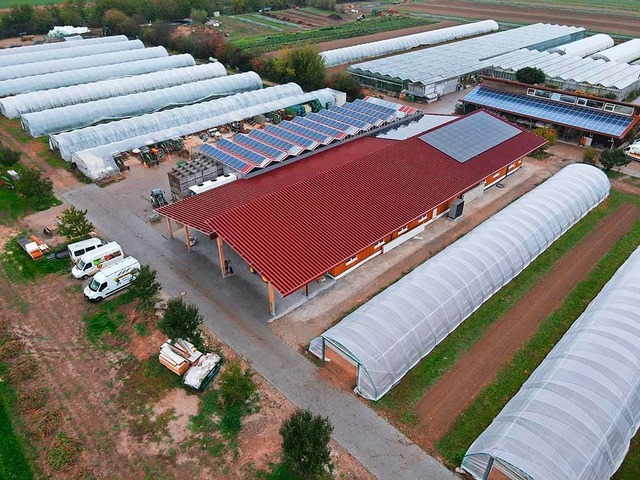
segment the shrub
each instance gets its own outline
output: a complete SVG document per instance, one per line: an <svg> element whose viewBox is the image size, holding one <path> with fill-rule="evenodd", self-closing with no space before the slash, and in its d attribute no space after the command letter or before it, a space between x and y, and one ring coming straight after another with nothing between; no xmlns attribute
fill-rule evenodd
<svg viewBox="0 0 640 480"><path fill-rule="evenodd" d="M138 299L138 309L147 312L152 311L159 300L159 292L161 288L161 284L157 280L157 272L149 267L148 265L142 265L135 279L132 283L129 289L129 292L133 297ZM171 338L185 338L183 337L170 337Z"/></svg>
<svg viewBox="0 0 640 480"><path fill-rule="evenodd" d="M593 165L596 163L598 156L598 150L593 147L586 147L583 153L583 158L584 162Z"/></svg>
<svg viewBox="0 0 640 480"><path fill-rule="evenodd" d="M162 318L157 325L158 329L170 338L175 339L179 338L187 340L195 345L201 351L205 351L204 339L200 328L202 324L203 318L200 314L197 307L193 305L186 304L182 298L176 298L170 300Z"/></svg>
<svg viewBox="0 0 640 480"><path fill-rule="evenodd" d="M542 84L545 82L546 76L544 72L541 69L533 67L524 67L516 72L516 78L519 82L527 84Z"/></svg>
<svg viewBox="0 0 640 480"><path fill-rule="evenodd" d="M362 97L362 89L360 83L351 75L343 71L335 74L330 77L327 82L327 86L346 93L349 100L353 100Z"/></svg>
<svg viewBox="0 0 640 480"><path fill-rule="evenodd" d="M16 164L20 159L20 152L15 151L0 144L0 165L7 167L10 167Z"/></svg>
<svg viewBox="0 0 640 480"><path fill-rule="evenodd" d="M58 432L53 442L49 451L48 464L55 470L62 470L70 467L78 461L80 454L82 450L82 446L80 442L71 438L65 432Z"/></svg>
<svg viewBox="0 0 640 480"><path fill-rule="evenodd" d="M557 132L555 129L548 127L539 127L534 130L533 133L539 136L548 141L548 146L552 146L557 144Z"/></svg>
<svg viewBox="0 0 640 480"><path fill-rule="evenodd" d="M614 168L618 167L622 167L630 163L630 159L626 155L622 149L618 148L611 150L605 150L600 156L600 162L605 170L608 171Z"/></svg>
<svg viewBox="0 0 640 480"><path fill-rule="evenodd" d="M250 403L255 397L258 388L253 380L253 375L249 367L243 371L239 361L235 360L230 360L220 378L220 386L219 390L221 402L227 406L235 405L243 408Z"/></svg>
<svg viewBox="0 0 640 480"><path fill-rule="evenodd" d="M16 181L15 190L17 194L25 198L34 199L40 204L44 205L49 203L53 195L53 186L51 181L47 178L42 178L42 172L40 169L36 169L23 166L20 170L20 179Z"/></svg>
<svg viewBox="0 0 640 480"><path fill-rule="evenodd" d="M313 414L308 410L299 410L285 421L280 430L283 440L282 449L283 464L302 479L316 479L325 473L327 469L332 469L329 444L333 428L328 418Z"/></svg>
<svg viewBox="0 0 640 480"><path fill-rule="evenodd" d="M72 206L64 210L61 217L58 217L59 225L59 233L71 240L87 237L94 229L93 225L86 217L87 210L81 210Z"/></svg>

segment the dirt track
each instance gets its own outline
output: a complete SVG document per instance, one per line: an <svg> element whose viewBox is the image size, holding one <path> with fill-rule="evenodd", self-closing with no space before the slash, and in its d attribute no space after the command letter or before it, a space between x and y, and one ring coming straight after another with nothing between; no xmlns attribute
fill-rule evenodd
<svg viewBox="0 0 640 480"><path fill-rule="evenodd" d="M495 5L450 1L437 1L421 4L406 4L398 5L397 9L404 12L413 11L430 14L479 19L492 19L499 21L530 24L539 22L582 26L591 31L622 34L636 36L640 30L640 18L628 16L584 13L564 9L542 8L529 8L514 6Z"/></svg>
<svg viewBox="0 0 640 480"><path fill-rule="evenodd" d="M583 280L594 266L610 249L640 218L640 209L630 204L625 204L604 221L575 247L557 262L553 269L512 308L493 325L480 341L457 361L454 367L441 377L426 393L415 410L421 420L416 434L423 447L430 448L449 430L457 418L475 399L482 390L493 381L496 374L515 354L527 340L533 337L540 325L563 301L576 284Z"/></svg>

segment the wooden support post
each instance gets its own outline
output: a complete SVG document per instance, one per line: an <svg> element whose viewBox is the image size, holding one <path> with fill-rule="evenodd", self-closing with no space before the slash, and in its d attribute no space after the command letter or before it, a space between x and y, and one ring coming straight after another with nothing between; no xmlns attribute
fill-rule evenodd
<svg viewBox="0 0 640 480"><path fill-rule="evenodd" d="M225 278L227 277L225 266L225 258L223 246L223 241L222 237L218 234L217 241L219 260L221 271L222 277Z"/></svg>
<svg viewBox="0 0 640 480"><path fill-rule="evenodd" d="M309 284L307 284L309 283L305 284L304 289L304 295L307 297L309 297Z"/></svg>
<svg viewBox="0 0 640 480"><path fill-rule="evenodd" d="M170 238L173 238L173 233L171 219L168 217L164 217L166 218L167 226Z"/></svg>
<svg viewBox="0 0 640 480"><path fill-rule="evenodd" d="M270 312L272 316L275 316L276 312L275 301L275 294L274 289L271 283L269 281L268 288L269 298L269 302Z"/></svg>
<svg viewBox="0 0 640 480"><path fill-rule="evenodd" d="M185 242L188 253L189 251L190 253L191 249L189 234L189 227L186 225L184 225Z"/></svg>

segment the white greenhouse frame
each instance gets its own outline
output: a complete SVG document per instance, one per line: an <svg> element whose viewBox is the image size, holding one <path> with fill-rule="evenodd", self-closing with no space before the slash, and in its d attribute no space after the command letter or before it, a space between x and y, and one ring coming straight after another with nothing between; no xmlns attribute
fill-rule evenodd
<svg viewBox="0 0 640 480"><path fill-rule="evenodd" d="M183 124L201 120L255 105L288 97L303 94L302 90L295 82L254 91L242 93L211 101L143 115L127 119L116 121L50 136L49 141L51 149L58 149L63 159L70 161L73 153L79 151L162 130Z"/></svg>
<svg viewBox="0 0 640 480"><path fill-rule="evenodd" d="M255 104L247 108L235 110L225 114L163 129L138 136L74 153L71 160L83 174L95 181L118 173L118 169L113 159L114 155L147 145L169 140L204 131L215 127L250 118L292 106L307 103L317 99L324 107L331 107L336 105L337 99L331 89L323 89L313 92L287 97L277 100L260 104Z"/></svg>
<svg viewBox="0 0 640 480"><path fill-rule="evenodd" d="M133 61L125 60L129 55L135 52L147 52L153 49L146 49L127 52L122 52L121 59L125 59L124 63L58 72L49 74L2 81L0 81L0 97L20 94L88 83L108 79L124 77L195 65L195 61L191 55L185 54L169 56L149 57L149 53L143 53L148 57L142 60Z"/></svg>
<svg viewBox="0 0 640 480"><path fill-rule="evenodd" d="M640 425L640 248L638 248L620 268L490 425L470 446L461 466L476 479L484 479L491 468L507 469L513 474L508 478L563 480L589 480L610 479L619 468Z"/></svg>
<svg viewBox="0 0 640 480"><path fill-rule="evenodd" d="M258 90L262 88L262 79L254 72L246 72L235 75L215 78L143 92L57 108L26 114L21 117L22 126L31 136L36 137L80 128L108 121L112 121L158 111L171 107L193 104L248 91Z"/></svg>
<svg viewBox="0 0 640 480"><path fill-rule="evenodd" d="M122 42L128 41L128 38L124 35L116 35L118 36L100 37L89 39L83 39L71 42L69 41L63 41L48 43L34 45L30 45L13 48L8 48L0 49L0 57L11 55L19 55L36 52L71 48L75 48L79 46L85 46L89 45Z"/></svg>
<svg viewBox="0 0 640 480"><path fill-rule="evenodd" d="M608 196L610 185L606 175L597 168L582 163L568 166L545 182L484 222L466 235L386 289L311 342L308 350L325 360L325 342L357 363L357 393L368 399L379 400L412 368L496 292L514 278L551 244Z"/></svg>
<svg viewBox="0 0 640 480"><path fill-rule="evenodd" d="M640 39L636 38L620 44L603 51L601 51L591 57L595 59L604 60L608 62L623 63L628 63L640 58Z"/></svg>
<svg viewBox="0 0 640 480"><path fill-rule="evenodd" d="M228 75L225 68L220 62L185 67L122 78L118 78L42 91L33 92L0 99L0 112L8 118L16 118L24 114L96 101L102 99L134 94Z"/></svg>
<svg viewBox="0 0 640 480"><path fill-rule="evenodd" d="M405 51L422 46L435 44L486 33L499 30L499 25L493 20L486 20L477 22L455 26L409 35L373 42L320 52L326 68L362 60Z"/></svg>
<svg viewBox="0 0 640 480"><path fill-rule="evenodd" d="M146 50L140 41L122 42L107 45L128 47L119 50L106 52L88 56L82 56L75 58L52 60L13 66L4 67L0 67L0 81L35 76L64 71L121 63L125 61L131 61L165 56L169 55L163 47L153 47Z"/></svg>
<svg viewBox="0 0 640 480"><path fill-rule="evenodd" d="M614 46L614 41L609 35L603 34L596 34L577 41L558 46L549 50L550 53L558 53L562 55L568 55L572 56L585 57Z"/></svg>

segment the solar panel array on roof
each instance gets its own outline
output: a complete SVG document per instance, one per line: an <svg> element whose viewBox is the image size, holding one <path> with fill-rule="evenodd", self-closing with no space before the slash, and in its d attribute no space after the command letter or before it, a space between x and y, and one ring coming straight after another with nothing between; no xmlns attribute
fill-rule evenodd
<svg viewBox="0 0 640 480"><path fill-rule="evenodd" d="M332 137L335 139L343 139L347 136L347 132L316 122L312 121L305 117L297 117L293 119L293 122L298 124L302 126L322 133Z"/></svg>
<svg viewBox="0 0 640 480"><path fill-rule="evenodd" d="M204 144L197 149L204 155L213 159L243 173L247 173L252 170L255 166L243 160L220 149L213 145L208 144Z"/></svg>
<svg viewBox="0 0 640 480"><path fill-rule="evenodd" d="M468 116L427 133L419 137L423 141L444 153L459 162L463 163L500 144L523 132L513 126L508 124L485 112L479 112L474 115Z"/></svg>
<svg viewBox="0 0 640 480"><path fill-rule="evenodd" d="M304 147L295 144L287 141L282 138L273 135L262 130L253 130L249 135L250 138L254 138L258 139L264 143L280 148L287 151L291 155L297 155L304 151Z"/></svg>
<svg viewBox="0 0 640 480"><path fill-rule="evenodd" d="M385 123L385 119L359 111L354 110L346 108L346 106L342 106L340 107L336 107L330 111L350 117L350 118L359 119L367 122L374 126L380 126Z"/></svg>
<svg viewBox="0 0 640 480"><path fill-rule="evenodd" d="M547 121L580 129L617 137L622 137L629 128L637 121L637 117L631 117L600 111L552 102L539 99L501 92L482 87L477 87L464 97L463 101L477 105Z"/></svg>
<svg viewBox="0 0 640 480"><path fill-rule="evenodd" d="M217 146L235 155L247 160L257 166L263 167L269 164L271 160L260 154L228 139L223 138L217 142Z"/></svg>
<svg viewBox="0 0 640 480"><path fill-rule="evenodd" d="M373 124L362 120L338 113L336 109L330 110L322 110L316 114L327 118L334 119L348 125L351 125L355 127L365 131L373 128Z"/></svg>
<svg viewBox="0 0 640 480"><path fill-rule="evenodd" d="M308 128L292 122L282 122L279 126L285 129L296 133L300 135L316 141L321 144L326 145L332 142L334 138L330 136Z"/></svg>
<svg viewBox="0 0 640 480"><path fill-rule="evenodd" d="M289 155L288 151L280 149L244 134L239 134L234 137L234 141L266 155L277 161L282 161Z"/></svg>
<svg viewBox="0 0 640 480"><path fill-rule="evenodd" d="M294 132L280 127L275 125L270 125L265 128L265 131L276 136L294 143L298 145L303 147L308 150L312 150L318 147L320 143L310 138L305 137L298 134Z"/></svg>

